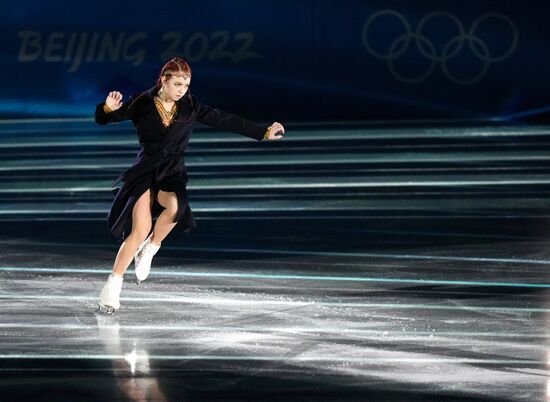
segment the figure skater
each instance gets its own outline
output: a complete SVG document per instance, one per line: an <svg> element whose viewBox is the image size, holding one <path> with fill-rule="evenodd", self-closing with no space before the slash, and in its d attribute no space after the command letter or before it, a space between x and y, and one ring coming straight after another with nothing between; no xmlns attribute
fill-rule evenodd
<svg viewBox="0 0 550 402"><path fill-rule="evenodd" d="M157 83L154 87L123 102L123 95L116 91L110 92L104 102L96 105L95 122L102 125L131 119L137 132L141 148L132 166L121 174L114 182L115 196L108 218L109 229L114 238L123 241L116 257L113 269L101 291L96 312L112 316L120 306L119 299L125 271L134 259L136 280L138 284L148 277L153 257L158 251L162 242L175 227L187 232L196 227L186 194L187 174L182 157L189 141L194 126L197 121L222 130L232 131L259 141L282 139L285 129L278 121L267 127L201 103L189 90L192 74L188 63L180 58L174 58L163 66ZM131 227L130 233L125 237L126 226ZM157 221L153 228L153 218Z"/></svg>

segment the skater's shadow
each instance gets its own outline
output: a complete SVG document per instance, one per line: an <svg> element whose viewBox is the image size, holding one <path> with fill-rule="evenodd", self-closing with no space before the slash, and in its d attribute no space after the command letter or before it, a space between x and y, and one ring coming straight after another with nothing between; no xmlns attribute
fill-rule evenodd
<svg viewBox="0 0 550 402"><path fill-rule="evenodd" d="M150 401L169 402L161 389L156 378L151 373L148 353L140 347L138 338L129 343L127 342L123 343L120 336L120 325L117 318L96 315L99 332L99 336L103 343L106 357L112 362L114 376L119 390L128 401Z"/></svg>

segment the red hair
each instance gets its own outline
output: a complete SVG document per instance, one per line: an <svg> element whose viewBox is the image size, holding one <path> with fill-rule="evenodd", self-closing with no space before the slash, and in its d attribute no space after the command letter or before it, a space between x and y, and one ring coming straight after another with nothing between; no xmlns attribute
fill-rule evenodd
<svg viewBox="0 0 550 402"><path fill-rule="evenodd" d="M183 59L177 57L170 60L162 67L157 84L159 88L162 84L162 79L163 75L167 79L174 77L189 76L187 77L191 78L191 69L187 62Z"/></svg>

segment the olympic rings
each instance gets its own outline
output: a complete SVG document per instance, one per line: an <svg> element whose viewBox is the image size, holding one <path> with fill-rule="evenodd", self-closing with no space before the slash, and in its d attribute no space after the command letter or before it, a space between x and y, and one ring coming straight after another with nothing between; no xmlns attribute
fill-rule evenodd
<svg viewBox="0 0 550 402"><path fill-rule="evenodd" d="M454 15L448 12L442 11L431 12L422 18L414 31L404 15L394 10L387 9L376 12L367 19L363 27L362 36L363 43L368 53L378 59L386 62L391 73L398 80L409 83L419 83L429 78L437 66L440 65L445 76L451 81L458 84L472 84L482 79L488 71L491 64L503 61L511 56L517 48L519 35L517 26L508 16L495 12L485 14L477 18L467 31L461 21ZM490 46L483 39L477 35L481 25L492 19L499 20L510 28L512 35L511 44L500 54L492 54ZM396 20L404 32L396 36L385 51L381 51L374 48L371 40L370 31L373 24L383 18L391 18ZM398 60L405 52L409 50L411 45L415 45L420 55L429 61L426 71L416 76L406 76L397 69ZM454 59L465 49L467 44L473 56L481 61L480 72L470 77L459 77L452 73L448 64ZM456 30L456 34L449 38L440 51L436 47L435 43L424 33L426 25L436 19L447 19Z"/></svg>

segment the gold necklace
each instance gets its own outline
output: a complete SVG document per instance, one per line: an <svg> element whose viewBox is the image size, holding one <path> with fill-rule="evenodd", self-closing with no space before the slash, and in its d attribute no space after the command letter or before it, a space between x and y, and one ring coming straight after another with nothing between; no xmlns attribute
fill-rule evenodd
<svg viewBox="0 0 550 402"><path fill-rule="evenodd" d="M154 101L157 109L161 117L162 122L165 127L166 127L170 126L177 111L177 105L175 101L170 111L167 111L164 107L160 98L155 96Z"/></svg>

